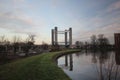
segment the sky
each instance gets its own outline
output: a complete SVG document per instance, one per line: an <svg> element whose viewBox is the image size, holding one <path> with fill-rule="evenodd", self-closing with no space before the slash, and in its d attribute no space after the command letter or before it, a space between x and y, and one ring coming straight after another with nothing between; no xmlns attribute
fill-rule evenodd
<svg viewBox="0 0 120 80"><path fill-rule="evenodd" d="M73 30L72 37L73 35L73 45L75 41L88 41L90 40L90 36L96 34L94 35L103 34L108 38L109 38L111 43L114 43L114 33L120 33L120 0L0 0L0 36L5 35L8 40L12 40L14 36L18 36L22 38L21 39L25 40L27 36L32 34L36 35L35 40L36 41L35 44L40 44L43 42L50 44L51 44L51 29L53 29L56 25L58 28L58 30L63 30L68 29L71 27ZM61 39L60 34L59 39L62 40L63 40L64 35Z"/></svg>

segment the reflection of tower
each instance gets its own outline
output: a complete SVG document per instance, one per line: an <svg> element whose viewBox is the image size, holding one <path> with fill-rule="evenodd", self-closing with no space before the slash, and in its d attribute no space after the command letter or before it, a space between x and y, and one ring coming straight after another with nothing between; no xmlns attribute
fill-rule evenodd
<svg viewBox="0 0 120 80"><path fill-rule="evenodd" d="M120 65L120 50L116 50L115 52L115 56L116 64L119 65Z"/></svg>
<svg viewBox="0 0 120 80"><path fill-rule="evenodd" d="M74 70L73 69L73 59L72 54L68 55L70 56L70 71Z"/></svg>
<svg viewBox="0 0 120 80"><path fill-rule="evenodd" d="M69 56L65 55L65 66L68 66L68 57Z"/></svg>
<svg viewBox="0 0 120 80"><path fill-rule="evenodd" d="M68 55L65 55L65 66L68 67L69 66L69 70L72 71L73 69L73 58L71 53L69 56L69 65L68 63Z"/></svg>

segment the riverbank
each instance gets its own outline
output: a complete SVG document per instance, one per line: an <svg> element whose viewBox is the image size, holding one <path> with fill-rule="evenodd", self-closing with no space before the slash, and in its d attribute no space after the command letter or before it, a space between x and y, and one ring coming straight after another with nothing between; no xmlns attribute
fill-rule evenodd
<svg viewBox="0 0 120 80"><path fill-rule="evenodd" d="M23 59L10 63L3 65L0 66L0 80L71 80L62 70L60 67L59 69L55 62L56 59L60 56L64 54L73 53L73 52L77 52L80 50L64 50L66 51L52 52L46 53L30 57Z"/></svg>

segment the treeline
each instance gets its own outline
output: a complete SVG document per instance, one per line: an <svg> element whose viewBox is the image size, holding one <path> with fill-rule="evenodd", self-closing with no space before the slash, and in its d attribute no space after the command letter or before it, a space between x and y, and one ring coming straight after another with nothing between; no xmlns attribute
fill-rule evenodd
<svg viewBox="0 0 120 80"><path fill-rule="evenodd" d="M99 34L98 36L94 35L93 34L90 38L90 41L89 42L85 42L77 41L75 42L76 48L79 48L84 49L82 48L87 49L97 49L95 50L100 49L113 49L114 48L113 45L111 45L108 38L103 35L105 34Z"/></svg>
<svg viewBox="0 0 120 80"><path fill-rule="evenodd" d="M20 37L14 36L12 40L11 41L9 40L4 36L0 36L0 54L6 55L10 54L8 55L13 54L15 55L19 52L25 52L26 54L25 53L26 57L28 54L27 54L29 50L29 49L33 48L33 47L35 40L34 39L35 35L28 35L28 37L24 40L23 41Z"/></svg>
<svg viewBox="0 0 120 80"><path fill-rule="evenodd" d="M30 56L38 54L45 52L48 52L50 47L47 43L43 42L42 43L41 45L35 45L35 35L28 35L25 39L25 36L23 41L22 38L19 36L15 36L11 39L13 40L8 40L6 36L0 36L0 64L3 64L9 61L14 60L19 58L24 57Z"/></svg>

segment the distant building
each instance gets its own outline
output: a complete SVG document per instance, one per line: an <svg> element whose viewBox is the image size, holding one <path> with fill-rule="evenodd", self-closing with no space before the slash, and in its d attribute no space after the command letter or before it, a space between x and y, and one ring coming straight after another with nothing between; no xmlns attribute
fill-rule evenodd
<svg viewBox="0 0 120 80"><path fill-rule="evenodd" d="M115 52L116 52L115 56L116 64L119 65L120 65L120 33L116 33L114 34L115 42L115 48L116 48Z"/></svg>
<svg viewBox="0 0 120 80"><path fill-rule="evenodd" d="M115 42L115 48L118 50L120 50L120 33L116 33L114 34Z"/></svg>

